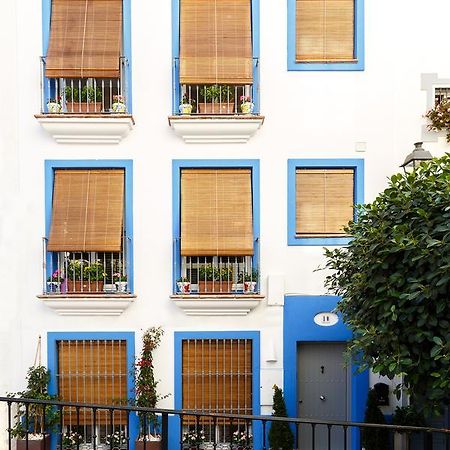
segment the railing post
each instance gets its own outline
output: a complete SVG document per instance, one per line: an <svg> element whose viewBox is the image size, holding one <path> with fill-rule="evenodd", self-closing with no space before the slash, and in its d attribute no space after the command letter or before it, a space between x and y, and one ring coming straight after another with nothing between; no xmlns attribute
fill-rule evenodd
<svg viewBox="0 0 450 450"><path fill-rule="evenodd" d="M11 420L11 414L12 414L11 410L12 402L10 401L7 402L8 412L8 450L12 450L12 444L11 425L12 425Z"/></svg>
<svg viewBox="0 0 450 450"><path fill-rule="evenodd" d="M162 416L162 450L168 450L168 413L163 411Z"/></svg>

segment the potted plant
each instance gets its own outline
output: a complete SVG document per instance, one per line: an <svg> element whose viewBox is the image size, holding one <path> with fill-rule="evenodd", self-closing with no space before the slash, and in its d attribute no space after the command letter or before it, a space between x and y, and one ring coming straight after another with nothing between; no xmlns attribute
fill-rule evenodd
<svg viewBox="0 0 450 450"><path fill-rule="evenodd" d="M126 436L124 432L125 431L115 431L115 432L106 436L106 440L105 441L109 448L113 450L121 450L126 448L127 440Z"/></svg>
<svg viewBox="0 0 450 450"><path fill-rule="evenodd" d="M114 95L113 98L112 108L113 112L120 113L125 113L126 111L125 97L122 95Z"/></svg>
<svg viewBox="0 0 450 450"><path fill-rule="evenodd" d="M234 90L232 86L226 85L208 85L199 90L204 102L199 104L200 109L200 113L211 114L229 114L234 112Z"/></svg>
<svg viewBox="0 0 450 450"><path fill-rule="evenodd" d="M62 109L62 106L59 98L49 98L47 102L47 109L48 113L61 113Z"/></svg>
<svg viewBox="0 0 450 450"><path fill-rule="evenodd" d="M238 450L247 450L251 448L252 448L252 434L251 434L244 430L244 431L237 430L233 432L231 437L232 439L231 444L232 442L232 447Z"/></svg>
<svg viewBox="0 0 450 450"><path fill-rule="evenodd" d="M162 327L151 327L144 332L142 339L143 345L140 356L135 365L135 398L133 402L137 407L151 408L155 408L158 401L168 396L161 396L157 391L158 380L155 380L153 362L153 351L159 346L163 332ZM158 427L158 420L155 414L151 413L138 413L139 421L139 435L135 445L136 450L144 450L144 441L147 450L160 450L161 446L161 437L157 431Z"/></svg>
<svg viewBox="0 0 450 450"><path fill-rule="evenodd" d="M231 292L233 284L233 272L231 267L217 267L210 264L206 264L199 267L199 293L227 293Z"/></svg>
<svg viewBox="0 0 450 450"><path fill-rule="evenodd" d="M245 114L253 114L254 104L251 100L250 96L241 95L243 96L240 96L240 103L241 101L240 108L242 113Z"/></svg>
<svg viewBox="0 0 450 450"><path fill-rule="evenodd" d="M93 86L84 85L80 90L78 87L66 86L64 91L66 103L66 108L68 112L83 113L101 112L102 108L102 90L98 87L94 88Z"/></svg>
<svg viewBox="0 0 450 450"><path fill-rule="evenodd" d="M15 416L15 424L11 429L11 436L17 439L17 450L50 450L50 437L49 433L53 431L59 422L59 414L57 410L50 405L28 404L27 408L24 403L19 403L17 412ZM48 384L50 380L50 374L47 368L41 365L37 365L28 369L26 378L27 382L27 386L25 390L20 392L7 394L11 397L17 397L25 399L56 400L56 396L48 394ZM28 414L25 413L28 408Z"/></svg>
<svg viewBox="0 0 450 450"><path fill-rule="evenodd" d="M199 446L205 442L205 435L203 430L202 429L197 432L196 430L191 430L184 433L183 434L182 443L183 441L183 448L188 449L195 450L193 449L197 450Z"/></svg>
<svg viewBox="0 0 450 450"><path fill-rule="evenodd" d="M190 291L190 284L191 284L189 279L185 277L180 277L177 281L177 288L179 293L184 294L188 294Z"/></svg>
<svg viewBox="0 0 450 450"><path fill-rule="evenodd" d="M450 143L450 99L445 99L435 105L435 107L428 111L425 116L429 119L431 123L427 126L428 130L433 131L437 131L446 130L446 140Z"/></svg>
<svg viewBox="0 0 450 450"><path fill-rule="evenodd" d="M127 275L119 272L117 272L113 274L113 280L117 288L117 292L123 293L127 292Z"/></svg>
<svg viewBox="0 0 450 450"><path fill-rule="evenodd" d="M92 263L89 263L84 260L69 260L66 277L67 279L67 288L68 292L83 293L94 293L103 291L104 278L106 277L106 273L104 271L103 264L98 260Z"/></svg>
<svg viewBox="0 0 450 450"><path fill-rule="evenodd" d="M244 293L255 293L256 291L256 287L258 280L258 274L259 276L258 270L254 269L249 273L241 272L238 278L238 282L243 284L243 289Z"/></svg>
<svg viewBox="0 0 450 450"><path fill-rule="evenodd" d="M47 293L50 293L61 292L61 284L64 280L64 278L62 272L58 269L56 269L47 279Z"/></svg>
<svg viewBox="0 0 450 450"><path fill-rule="evenodd" d="M83 439L82 435L76 432L70 431L63 435L62 444L62 446L63 450L77 450L80 446L81 442L82 444Z"/></svg>
<svg viewBox="0 0 450 450"><path fill-rule="evenodd" d="M194 99L190 98L185 94L183 97L181 102L179 106L179 112L182 114L187 115L191 114L194 108L195 104L196 103Z"/></svg>
<svg viewBox="0 0 450 450"><path fill-rule="evenodd" d="M392 425L407 426L414 426L421 427L425 426L425 420L422 414L418 412L414 406L410 405L408 406L396 407L392 420ZM399 430L394 432L394 450L409 450L410 444L410 433L406 432L406 433Z"/></svg>

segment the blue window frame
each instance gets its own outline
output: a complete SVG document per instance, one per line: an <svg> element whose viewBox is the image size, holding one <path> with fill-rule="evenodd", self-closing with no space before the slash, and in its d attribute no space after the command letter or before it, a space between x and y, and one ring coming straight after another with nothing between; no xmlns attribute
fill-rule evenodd
<svg viewBox="0 0 450 450"><path fill-rule="evenodd" d="M182 390L182 346L183 340L192 339L248 339L252 340L252 403L253 415L260 415L260 331L197 331L195 332L174 332L174 342L175 346L174 351L175 358L174 373L174 393L175 409L179 410L182 409L182 401L183 397ZM262 448L262 428L260 422L253 422L253 448ZM179 438L176 433L169 434L169 448L177 448L179 445ZM176 430L180 429L179 418L176 417L173 424Z"/></svg>
<svg viewBox="0 0 450 450"><path fill-rule="evenodd" d="M181 97L181 86L179 82L179 67L180 45L180 0L172 0L172 48L173 70L172 78L173 84L172 110L173 114L178 114ZM260 41L259 37L260 33L259 16L260 0L249 0L251 3L252 49L253 63L253 74L252 97L254 105L253 113L258 115L260 110L259 91L259 73Z"/></svg>
<svg viewBox="0 0 450 450"><path fill-rule="evenodd" d="M126 100L128 114L132 112L132 69L131 60L132 56L131 45L131 0L122 0L123 4L122 9L122 55L125 59L124 70L123 76L125 81L124 92ZM52 0L42 0L42 45L43 55L47 55L48 45L49 47L51 14ZM50 90L46 84L44 87L44 96L47 100L50 97L55 95L53 86Z"/></svg>
<svg viewBox="0 0 450 450"><path fill-rule="evenodd" d="M126 262L128 270L128 291L134 293L133 247L133 162L132 160L45 160L45 236L49 237L52 214L54 175L56 169L69 169L120 168L125 170L125 200L124 225L126 232L125 239L127 243ZM47 278L51 275L54 268L51 262L51 256L49 252L47 255Z"/></svg>
<svg viewBox="0 0 450 450"><path fill-rule="evenodd" d="M50 394L58 395L58 382L57 378L58 368L58 342L63 341L90 340L94 341L105 340L122 340L126 341L127 349L126 357L127 361L127 388L126 399L134 399L134 384L133 371L135 363L135 336L134 332L47 332L47 366L50 372L50 380L48 389ZM131 445L130 448L134 448L134 443L138 435L138 419L136 414L130 414L130 441ZM54 435L51 441L51 446L52 450L57 450L57 440Z"/></svg>
<svg viewBox="0 0 450 450"><path fill-rule="evenodd" d="M296 170L299 168L320 168L324 169L329 168L350 168L354 170L354 198L355 204L362 204L364 201L364 160L360 159L288 159L288 244L293 246L298 245L318 245L322 246L327 245L343 245L349 242L349 237L296 237Z"/></svg>
<svg viewBox="0 0 450 450"><path fill-rule="evenodd" d="M304 63L296 61L296 0L288 0L287 6L288 10L287 18L288 22L287 49L287 57L288 55L287 66L289 71L360 71L364 70L364 0L355 0L354 7L354 22L355 26L354 31L354 57L356 62L337 62L324 63L320 62L316 63L312 62Z"/></svg>
<svg viewBox="0 0 450 450"><path fill-rule="evenodd" d="M195 168L250 168L252 173L252 197L253 219L253 237L255 242L252 266L259 269L259 245L255 245L259 243L260 229L260 204L259 199L260 195L259 178L259 160L173 160L172 168L173 188L172 196L173 214L173 240L174 244L173 255L173 292L176 292L176 280L180 278L181 272L181 259L180 250L181 228L181 173L182 169Z"/></svg>

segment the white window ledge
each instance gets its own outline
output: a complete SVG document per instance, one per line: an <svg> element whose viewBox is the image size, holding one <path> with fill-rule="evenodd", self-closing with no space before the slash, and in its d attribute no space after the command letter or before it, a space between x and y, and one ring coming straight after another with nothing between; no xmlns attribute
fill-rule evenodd
<svg viewBox="0 0 450 450"><path fill-rule="evenodd" d="M206 296L192 295L172 295L171 298L177 307L183 310L184 313L189 316L245 316L258 306L265 297L263 295L247 294L241 295L210 295Z"/></svg>
<svg viewBox="0 0 450 450"><path fill-rule="evenodd" d="M58 314L64 316L120 316L134 301L137 295L126 294L122 295L92 294L87 295L79 294L66 295L57 294L53 295L38 295L37 297L48 307L53 310Z"/></svg>
<svg viewBox="0 0 450 450"><path fill-rule="evenodd" d="M169 116L169 124L173 129L177 135L181 137L186 143L204 143L208 144L215 143L246 143L256 132L260 128L264 121L264 116L252 115L218 116L203 116L182 115L178 116Z"/></svg>
<svg viewBox="0 0 450 450"><path fill-rule="evenodd" d="M126 137L135 124L132 116L124 114L92 115L41 114L35 116L40 124L58 143L69 144L119 144L123 138Z"/></svg>

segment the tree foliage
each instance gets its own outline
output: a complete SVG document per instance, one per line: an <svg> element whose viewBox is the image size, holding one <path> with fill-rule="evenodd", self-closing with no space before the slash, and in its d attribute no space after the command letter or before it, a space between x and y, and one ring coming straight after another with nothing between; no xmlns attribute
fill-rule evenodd
<svg viewBox="0 0 450 450"><path fill-rule="evenodd" d="M272 450L292 450L294 442L293 434L288 423L276 421L271 424L268 437L269 441L269 445ZM287 417L287 411L282 390L276 385L273 386L274 391L273 400L273 416L278 417Z"/></svg>
<svg viewBox="0 0 450 450"><path fill-rule="evenodd" d="M358 207L358 221L349 223L345 231L353 238L347 247L326 251L327 262L326 267L332 270L325 283L329 290L342 297L337 307L353 332L350 353L357 358L364 368L370 367L373 371L392 378L397 375L403 376L403 384L396 387L403 388L421 402L428 412L443 403L448 405L450 398L450 162L450 154L443 157L420 165L418 169L407 175L397 174L391 177L388 188L370 204Z"/></svg>

